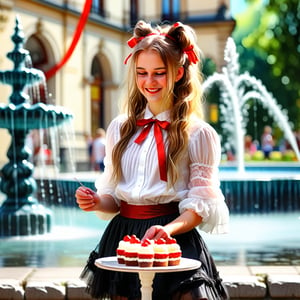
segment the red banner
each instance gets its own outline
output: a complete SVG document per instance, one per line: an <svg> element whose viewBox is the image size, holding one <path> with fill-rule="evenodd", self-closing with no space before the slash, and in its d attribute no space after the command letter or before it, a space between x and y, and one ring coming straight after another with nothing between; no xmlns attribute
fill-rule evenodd
<svg viewBox="0 0 300 300"><path fill-rule="evenodd" d="M71 56L77 45L82 33L87 21L91 7L92 3L92 0L86 0L84 6L83 10L77 25L76 30L74 33L72 41L70 46L65 54L59 63L58 63L53 67L45 73L46 78L47 80L56 74L57 71L62 68L69 59Z"/></svg>

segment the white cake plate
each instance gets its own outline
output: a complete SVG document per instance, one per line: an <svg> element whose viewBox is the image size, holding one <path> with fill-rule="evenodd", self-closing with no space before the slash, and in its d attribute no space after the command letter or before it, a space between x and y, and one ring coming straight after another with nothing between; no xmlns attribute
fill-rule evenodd
<svg viewBox="0 0 300 300"><path fill-rule="evenodd" d="M95 265L100 268L113 271L124 272L134 272L138 273L141 284L141 288L142 300L152 300L152 285L155 273L162 273L175 272L186 271L196 269L201 266L201 262L197 260L185 258L181 258L180 264L176 266L158 267L153 267L143 268L132 266L126 266L123 264L119 264L116 256L112 257L108 257L100 258L95 261Z"/></svg>

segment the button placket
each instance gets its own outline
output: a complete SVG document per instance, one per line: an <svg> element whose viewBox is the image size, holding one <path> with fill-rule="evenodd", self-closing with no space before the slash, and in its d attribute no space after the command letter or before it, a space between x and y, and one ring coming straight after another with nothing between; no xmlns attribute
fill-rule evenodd
<svg viewBox="0 0 300 300"><path fill-rule="evenodd" d="M140 195L140 194L143 184L145 180L145 172L146 168L145 168L149 150L151 145L151 141L154 139L153 128L151 128L151 129L146 140L140 145L141 149L140 152L140 156L138 164L137 173L137 179L134 187L132 191L132 196L137 200Z"/></svg>

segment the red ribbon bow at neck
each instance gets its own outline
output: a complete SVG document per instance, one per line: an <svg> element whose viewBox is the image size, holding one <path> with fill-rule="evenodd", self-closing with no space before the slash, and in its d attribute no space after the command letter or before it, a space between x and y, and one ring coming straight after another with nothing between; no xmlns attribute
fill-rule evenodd
<svg viewBox="0 0 300 300"><path fill-rule="evenodd" d="M166 121L162 121L155 119L149 118L151 119L143 119L137 120L137 126L142 126L144 127L142 131L139 136L135 139L135 143L140 144L146 139L153 124L154 124L154 134L156 142L158 159L159 165L160 175L160 179L164 181L167 181L167 172L166 157L164 143L163 138L162 129L168 129L170 123Z"/></svg>

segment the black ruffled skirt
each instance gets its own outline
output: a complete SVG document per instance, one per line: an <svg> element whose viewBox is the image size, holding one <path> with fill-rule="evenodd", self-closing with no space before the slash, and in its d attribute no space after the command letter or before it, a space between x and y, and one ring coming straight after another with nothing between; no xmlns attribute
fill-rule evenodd
<svg viewBox="0 0 300 300"><path fill-rule="evenodd" d="M93 298L100 299L111 299L117 296L127 297L130 300L136 300L141 299L140 284L137 273L117 272L105 270L96 267L94 263L95 259L102 257L115 256L119 241L126 235L130 235L135 234L137 237L142 238L147 229L153 225L164 225L175 219L178 215L171 215L147 219L131 219L118 215L111 220L95 250L91 252L87 263L80 277L87 282L87 291ZM182 252L182 257L196 259L202 262L200 269L189 271L169 273L162 273L156 274L153 283L153 289L152 300L178 300L189 294L189 299L197 299L220 300L229 299L227 292L219 276L214 262L205 244L198 231L195 229L180 235L174 236L181 248Z"/></svg>

